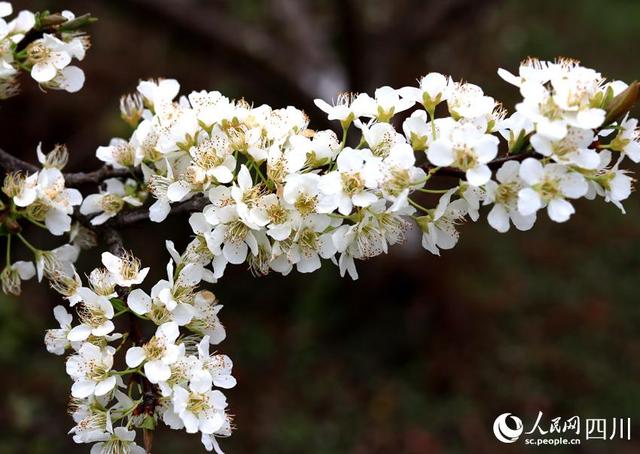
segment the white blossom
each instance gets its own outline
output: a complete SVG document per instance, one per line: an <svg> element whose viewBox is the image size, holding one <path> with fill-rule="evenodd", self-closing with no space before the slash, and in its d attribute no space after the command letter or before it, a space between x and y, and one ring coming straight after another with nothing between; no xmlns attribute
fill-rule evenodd
<svg viewBox="0 0 640 454"><path fill-rule="evenodd" d="M180 348L174 343L179 335L179 329L177 324L173 322L168 322L159 326L154 337L141 347L137 346L131 347L127 350L126 357L126 362L128 366L134 368L139 366L144 363L144 369L145 375L151 383L155 383L168 380L171 375L170 365L179 359Z"/></svg>
<svg viewBox="0 0 640 454"><path fill-rule="evenodd" d="M78 353L68 358L66 365L66 369L67 373L74 381L71 391L73 397L78 398L85 398L93 395L98 396L102 396L108 393L115 388L117 381L116 376L112 374L113 360L113 349L109 347L103 349L93 344L86 342L79 348Z"/></svg>
<svg viewBox="0 0 640 454"><path fill-rule="evenodd" d="M544 166L537 160L533 158L527 158L520 166L519 174L528 186L518 191L518 211L524 216L529 216L546 206L550 218L556 222L566 222L575 211L574 207L566 198L576 199L586 195L588 188L587 182L581 174L569 170L564 166L556 164L549 164Z"/></svg>

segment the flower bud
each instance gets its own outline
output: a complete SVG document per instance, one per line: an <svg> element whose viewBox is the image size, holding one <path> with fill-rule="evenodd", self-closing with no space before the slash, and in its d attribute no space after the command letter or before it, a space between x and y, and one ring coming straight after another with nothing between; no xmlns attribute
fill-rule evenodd
<svg viewBox="0 0 640 454"><path fill-rule="evenodd" d="M121 117L130 127L136 127L142 117L144 106L143 98L137 93L129 94L121 97L120 102L120 109Z"/></svg>
<svg viewBox="0 0 640 454"><path fill-rule="evenodd" d="M17 296L21 295L21 280L19 275L17 271L9 266L4 268L0 275L0 280L2 291L6 294L11 294Z"/></svg>

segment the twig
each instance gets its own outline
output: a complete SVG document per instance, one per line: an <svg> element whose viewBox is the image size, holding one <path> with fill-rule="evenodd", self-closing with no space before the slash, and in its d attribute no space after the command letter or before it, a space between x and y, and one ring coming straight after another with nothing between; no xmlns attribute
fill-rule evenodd
<svg viewBox="0 0 640 454"><path fill-rule="evenodd" d="M85 172L65 173L64 175L66 186L71 187L91 183L98 184L106 179L116 177L126 177L132 175L132 171L128 169L115 169L108 166L104 166L92 172ZM15 157L4 150L0 149L0 167L7 172L12 171L23 171L29 173L34 173L40 171L39 167Z"/></svg>
<svg viewBox="0 0 640 454"><path fill-rule="evenodd" d="M91 183L98 184L109 178L124 178L132 175L132 172L128 169L117 169L107 166L103 166L97 170L90 172L86 172L66 173L64 174L66 185L70 187Z"/></svg>
<svg viewBox="0 0 640 454"><path fill-rule="evenodd" d="M149 219L149 211L147 207L143 207L123 212L113 218L105 224L109 227L122 227L131 225ZM205 196L197 196L184 202L175 205L171 208L170 215L193 212L201 210L210 202Z"/></svg>
<svg viewBox="0 0 640 454"><path fill-rule="evenodd" d="M14 171L22 171L30 173L36 173L39 169L38 167L13 156L9 153L1 149L0 150L0 167L7 172Z"/></svg>

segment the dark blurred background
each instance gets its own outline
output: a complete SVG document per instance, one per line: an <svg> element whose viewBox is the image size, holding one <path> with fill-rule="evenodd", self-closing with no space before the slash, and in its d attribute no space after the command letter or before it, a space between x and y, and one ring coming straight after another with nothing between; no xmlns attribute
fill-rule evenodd
<svg viewBox="0 0 640 454"><path fill-rule="evenodd" d="M238 387L227 392L238 429L223 445L227 453L477 453L525 451L523 444L499 445L490 429L497 414L513 412L530 425L540 409L548 425L550 417L632 417L632 441L589 441L570 452L634 453L640 451L640 303L637 292L640 273L640 200L634 195L626 204L629 214L623 217L613 206L599 202L578 202L575 218L565 225L551 224L544 215L532 232L499 235L484 222L464 226L459 246L437 258L422 250L416 233L389 255L359 264L360 281L341 279L331 265L312 275L270 276L256 280L244 268L231 268L215 290L225 306L221 314L229 336L220 348L234 360ZM312 101L315 96L331 98L343 90L370 90L381 85L404 86L432 70L477 83L511 109L518 92L495 75L498 66L516 71L518 62L528 56L574 56L609 77L629 81L640 77L637 48L640 37L640 2L633 0L494 0L421 1L417 0L238 0L216 1L180 0L54 0L13 2L15 8L88 11L101 19L92 29L93 47L83 64L88 83L80 94L42 93L25 79L23 95L0 105L0 147L35 163L36 144L68 143L72 154L71 170L96 169L95 148L128 131L118 118L118 97L134 89L139 78L176 77L186 90L215 88L230 96L280 106L291 104L305 109L316 127L327 126ZM87 452L87 446L75 446L66 433L73 423L65 414L69 385L62 359L46 353L42 340L44 330L55 325L50 309L60 301L53 293L31 282L20 299L0 299L0 454ZM141 225L123 232L127 243L160 278L167 259L162 240L169 235L182 247L189 240L185 216L162 225ZM161 429L155 436L155 454L200 451L199 438ZM95 253L87 253L80 264L86 269L96 262ZM45 237L33 241L45 245Z"/></svg>

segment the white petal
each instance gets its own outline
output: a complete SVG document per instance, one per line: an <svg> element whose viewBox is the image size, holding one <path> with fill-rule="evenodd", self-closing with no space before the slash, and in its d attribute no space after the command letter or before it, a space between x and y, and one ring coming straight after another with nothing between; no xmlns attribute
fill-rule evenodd
<svg viewBox="0 0 640 454"><path fill-rule="evenodd" d="M45 224L50 232L52 234L58 236L63 234L71 229L71 217L64 212L58 209L52 208L54 209L49 209L45 218Z"/></svg>
<svg viewBox="0 0 640 454"><path fill-rule="evenodd" d="M222 251L225 258L232 264L240 264L244 262L247 256L248 250L248 245L243 241L241 242L235 242L237 243L229 242L225 243Z"/></svg>
<svg viewBox="0 0 640 454"><path fill-rule="evenodd" d="M182 200L190 191L190 187L186 183L182 181L178 181L169 185L167 192L167 198L172 202L178 202Z"/></svg>
<svg viewBox="0 0 640 454"><path fill-rule="evenodd" d="M164 364L160 361L156 361L145 362L144 368L145 374L148 380L152 383L156 384L161 381L167 381L171 376L171 370L169 365Z"/></svg>
<svg viewBox="0 0 640 454"><path fill-rule="evenodd" d="M85 341L91 334L92 328L87 325L82 324L75 327L70 330L67 336L68 340L72 342Z"/></svg>
<svg viewBox="0 0 640 454"><path fill-rule="evenodd" d="M111 376L106 379L98 383L97 384L94 392L96 396L102 396L106 394L112 390L116 385L116 376Z"/></svg>
<svg viewBox="0 0 640 454"><path fill-rule="evenodd" d="M96 386L95 382L84 380L77 381L72 385L71 392L72 396L79 399L83 399L92 395L94 391Z"/></svg>
<svg viewBox="0 0 640 454"><path fill-rule="evenodd" d="M520 177L526 182L531 185L537 184L542 178L544 174L544 169L541 163L537 159L531 158L527 158L521 163L520 168Z"/></svg>
<svg viewBox="0 0 640 454"><path fill-rule="evenodd" d="M119 274L122 262L120 258L109 252L102 252L101 259L102 263L108 271L115 274Z"/></svg>
<svg viewBox="0 0 640 454"><path fill-rule="evenodd" d="M152 301L150 296L146 294L143 290L139 289L134 289L129 295L127 299L127 304L132 311L139 315L145 314L151 310L152 305Z"/></svg>
<svg viewBox="0 0 640 454"><path fill-rule="evenodd" d="M36 271L33 262L23 261L16 261L12 266L18 273L21 280L29 280L35 275Z"/></svg>
<svg viewBox="0 0 640 454"><path fill-rule="evenodd" d="M490 180L491 176L491 171L487 165L479 165L475 167L466 171L466 178L469 183L474 186L481 186L485 184Z"/></svg>
<svg viewBox="0 0 640 454"><path fill-rule="evenodd" d="M533 214L542 207L542 201L538 193L534 190L530 188L524 188L519 191L518 196L518 210L522 215L527 216Z"/></svg>
<svg viewBox="0 0 640 454"><path fill-rule="evenodd" d="M439 166L448 166L454 162L454 157L452 149L450 145L442 142L443 141L436 140L429 148L427 153L427 157L430 162L434 165Z"/></svg>
<svg viewBox="0 0 640 454"><path fill-rule="evenodd" d="M164 221L168 215L171 209L170 205L167 201L161 200L157 200L149 209L149 217L152 222L158 223Z"/></svg>
<svg viewBox="0 0 640 454"><path fill-rule="evenodd" d="M185 411L180 414L180 416L185 426L186 433L194 433L198 432L199 422L198 418L190 411Z"/></svg>
<svg viewBox="0 0 640 454"><path fill-rule="evenodd" d="M374 203L379 199L374 194L366 191L361 191L353 195L352 199L354 206L364 207L368 207Z"/></svg>
<svg viewBox="0 0 640 454"><path fill-rule="evenodd" d="M32 68L31 75L37 82L42 83L50 81L56 77L57 71L54 65L43 63L36 63Z"/></svg>
<svg viewBox="0 0 640 454"><path fill-rule="evenodd" d="M553 221L561 223L567 221L570 217L575 211L572 205L567 201L563 199L555 199L550 201L547 209L549 216Z"/></svg>
<svg viewBox="0 0 640 454"><path fill-rule="evenodd" d="M145 360L146 356L143 348L135 346L128 349L127 351L125 360L128 367L133 368L137 367Z"/></svg>
<svg viewBox="0 0 640 454"><path fill-rule="evenodd" d="M508 231L510 227L509 216L503 205L497 204L492 209L489 213L487 218L489 223L493 228L499 232L504 233Z"/></svg>
<svg viewBox="0 0 640 454"><path fill-rule="evenodd" d="M575 173L571 172L566 175L562 180L560 184L560 188L565 196L571 198L578 198L582 197L587 193L588 189L588 183L582 175Z"/></svg>

